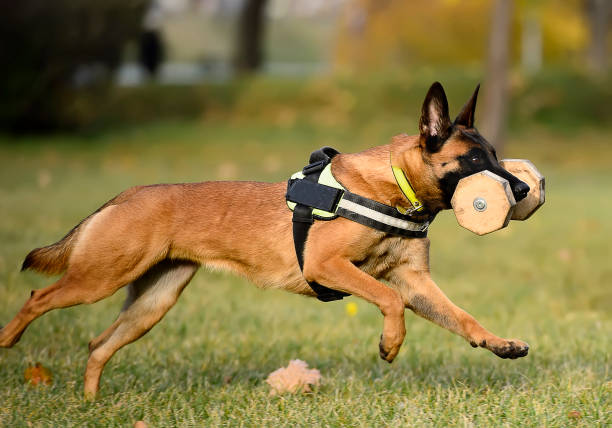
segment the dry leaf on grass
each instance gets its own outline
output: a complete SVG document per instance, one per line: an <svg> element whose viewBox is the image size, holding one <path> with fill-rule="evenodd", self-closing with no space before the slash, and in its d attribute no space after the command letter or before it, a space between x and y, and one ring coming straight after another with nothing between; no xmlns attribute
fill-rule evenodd
<svg viewBox="0 0 612 428"><path fill-rule="evenodd" d="M308 364L301 360L291 360L287 367L280 368L275 371L270 373L266 381L272 388L271 395L287 392L293 393L300 392L311 392L311 385L318 386L321 378L319 370L315 369L308 369Z"/></svg>
<svg viewBox="0 0 612 428"><path fill-rule="evenodd" d="M50 371L46 368L38 361L34 366L28 366L24 372L25 381L32 385L37 385L41 384L46 385L50 385L52 381L52 375Z"/></svg>

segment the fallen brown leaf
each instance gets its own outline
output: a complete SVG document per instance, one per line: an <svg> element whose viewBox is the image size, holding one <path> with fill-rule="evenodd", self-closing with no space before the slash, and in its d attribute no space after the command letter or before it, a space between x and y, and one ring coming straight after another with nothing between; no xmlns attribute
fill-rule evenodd
<svg viewBox="0 0 612 428"><path fill-rule="evenodd" d="M30 366L25 369L24 374L25 380L31 385L35 386L41 384L46 385L50 385L52 381L52 375L49 369L45 368L39 361L34 366Z"/></svg>
<svg viewBox="0 0 612 428"><path fill-rule="evenodd" d="M270 374L265 381L272 387L271 394L274 395L278 393L288 392L292 393L301 392L311 392L311 385L318 385L320 381L321 377L319 370L315 369L308 369L307 363L301 360L291 360L288 366L278 369Z"/></svg>

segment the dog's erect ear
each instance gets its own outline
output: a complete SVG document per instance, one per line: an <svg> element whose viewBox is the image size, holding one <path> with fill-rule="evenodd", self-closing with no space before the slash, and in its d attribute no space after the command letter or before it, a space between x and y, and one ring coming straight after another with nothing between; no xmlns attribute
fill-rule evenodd
<svg viewBox="0 0 612 428"><path fill-rule="evenodd" d="M468 128L472 128L474 124L474 120L476 104L479 90L480 84L478 84L473 94L463 107L461 111L458 115L454 122L455 125L462 125Z"/></svg>
<svg viewBox="0 0 612 428"><path fill-rule="evenodd" d="M450 134L451 124L449 115L448 102L443 87L439 82L435 82L430 88L423 104L421 116L419 123L419 130L428 151L437 152Z"/></svg>

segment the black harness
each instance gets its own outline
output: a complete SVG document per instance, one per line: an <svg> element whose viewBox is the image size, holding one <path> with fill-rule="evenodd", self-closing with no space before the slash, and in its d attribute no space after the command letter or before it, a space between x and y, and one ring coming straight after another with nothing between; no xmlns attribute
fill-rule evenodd
<svg viewBox="0 0 612 428"><path fill-rule="evenodd" d="M361 196L346 190L325 185L318 182L322 171L329 165L331 161L339 152L330 147L324 147L310 154L310 164L303 168L302 173L304 177L300 179L293 178L288 181L286 200L296 204L293 210L293 235L296 254L300 268L303 272L304 259L303 254L308 232L315 220L331 220L340 216L372 228L392 235L411 238L423 238L427 236L429 221L422 222L413 220L409 215L402 214L395 208ZM307 282L316 294L318 299L325 302L339 300L350 294L331 289L316 282ZM313 215L313 208L336 214L334 216L324 217Z"/></svg>

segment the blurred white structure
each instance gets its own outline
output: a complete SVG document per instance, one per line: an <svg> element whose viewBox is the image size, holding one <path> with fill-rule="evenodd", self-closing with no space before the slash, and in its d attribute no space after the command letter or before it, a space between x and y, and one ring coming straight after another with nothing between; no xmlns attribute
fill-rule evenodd
<svg viewBox="0 0 612 428"><path fill-rule="evenodd" d="M191 84L203 81L223 81L232 77L231 60L235 44L237 18L245 0L154 0L143 21L143 28L150 30L160 30L163 37L167 61L161 67L155 82L163 84ZM278 75L307 75L323 73L330 68L330 57L334 46L335 24L344 6L350 0L270 0L266 11L268 19L265 32L266 46L266 60L262 69L263 73ZM135 61L130 60L121 66L117 74L118 85L130 86L139 85L147 80L146 74Z"/></svg>

